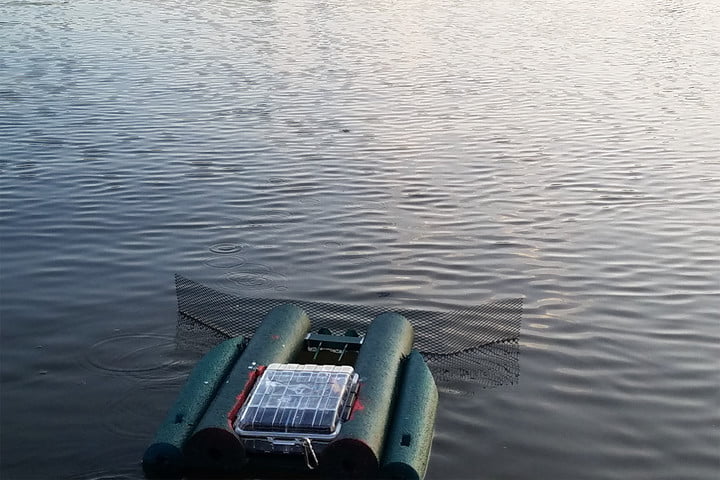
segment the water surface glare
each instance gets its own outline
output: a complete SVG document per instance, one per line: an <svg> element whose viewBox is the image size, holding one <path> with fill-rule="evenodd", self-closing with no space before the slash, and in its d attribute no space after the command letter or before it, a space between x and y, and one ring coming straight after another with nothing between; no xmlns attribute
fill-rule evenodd
<svg viewBox="0 0 720 480"><path fill-rule="evenodd" d="M713 0L481 0L477 1L195 0L0 0L0 476L4 479L140 478L139 458L198 354L175 343L175 271L226 293L425 309L525 296L520 385L473 391L465 385L442 391L428 479L716 479L720 471L720 27L720 4Z"/></svg>

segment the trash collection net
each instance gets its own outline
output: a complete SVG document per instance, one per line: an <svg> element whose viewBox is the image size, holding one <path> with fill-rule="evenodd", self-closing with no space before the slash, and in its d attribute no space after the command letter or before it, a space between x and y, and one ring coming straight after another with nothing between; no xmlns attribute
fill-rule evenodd
<svg viewBox="0 0 720 480"><path fill-rule="evenodd" d="M421 352L438 383L455 379L470 381L483 387L491 387L516 383L519 376L519 334L521 325L523 298L503 299L460 309L432 311L375 306L303 301L291 299L245 298L218 291L177 274L175 280L179 314L178 319L179 325L198 324L212 331L215 338L229 338L241 335L251 337L269 311L282 304L291 303L305 310L309 317L313 332L325 327L338 335L351 328L363 334L374 317L385 312L394 312L405 316L413 325L415 332L414 348Z"/></svg>

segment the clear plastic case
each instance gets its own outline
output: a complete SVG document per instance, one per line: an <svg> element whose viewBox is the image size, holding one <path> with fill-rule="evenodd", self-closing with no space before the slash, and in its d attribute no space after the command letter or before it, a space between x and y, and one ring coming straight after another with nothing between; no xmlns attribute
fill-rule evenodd
<svg viewBox="0 0 720 480"><path fill-rule="evenodd" d="M245 403L242 407L234 424L235 430L240 436L249 440L249 446L255 445L254 439L264 438L282 451L289 450L281 447L306 439L317 441L329 441L339 433L342 422L349 414L357 389L357 375L351 366L284 364L270 364L257 381ZM266 444L263 450L269 450Z"/></svg>

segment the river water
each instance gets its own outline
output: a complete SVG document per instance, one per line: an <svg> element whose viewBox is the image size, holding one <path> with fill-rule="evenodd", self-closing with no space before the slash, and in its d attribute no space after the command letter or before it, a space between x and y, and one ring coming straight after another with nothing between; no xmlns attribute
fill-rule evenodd
<svg viewBox="0 0 720 480"><path fill-rule="evenodd" d="M140 456L198 354L177 346L173 273L179 273L228 294L423 308L441 303L465 306L508 297L524 297L519 383L494 389L442 390L428 479L716 479L720 471L720 23L720 4L713 0L480 0L476 1L238 0L145 0L0 1L0 409L0 476L4 479L108 479L141 477Z"/></svg>

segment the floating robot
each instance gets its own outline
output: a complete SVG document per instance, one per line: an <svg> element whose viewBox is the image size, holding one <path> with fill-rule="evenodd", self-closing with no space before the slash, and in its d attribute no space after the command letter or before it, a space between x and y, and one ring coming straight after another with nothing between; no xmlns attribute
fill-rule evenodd
<svg viewBox="0 0 720 480"><path fill-rule="evenodd" d="M338 336L325 329L310 333L310 320L304 310L287 303L269 312L250 340L238 337L224 341L202 358L191 374L143 457L143 470L147 478L180 478L184 476L261 477L298 477L422 479L426 471L433 435L438 396L434 379L421 354L413 348L413 327L405 317L392 313L381 314L371 322L364 337L351 329Z"/></svg>

